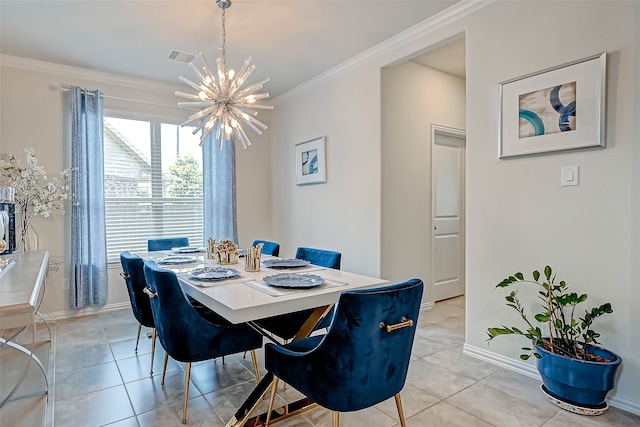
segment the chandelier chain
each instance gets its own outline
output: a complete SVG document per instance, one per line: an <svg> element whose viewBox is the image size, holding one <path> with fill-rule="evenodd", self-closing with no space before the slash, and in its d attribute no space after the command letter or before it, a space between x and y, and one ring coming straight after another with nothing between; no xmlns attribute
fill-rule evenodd
<svg viewBox="0 0 640 427"><path fill-rule="evenodd" d="M222 64L226 66L226 33L225 18L225 14L226 10L224 7L222 10Z"/></svg>

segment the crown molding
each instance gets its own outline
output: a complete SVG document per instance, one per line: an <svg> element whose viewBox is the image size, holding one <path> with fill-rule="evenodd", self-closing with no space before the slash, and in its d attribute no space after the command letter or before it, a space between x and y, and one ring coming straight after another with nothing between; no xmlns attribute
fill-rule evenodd
<svg viewBox="0 0 640 427"><path fill-rule="evenodd" d="M272 104L277 105L300 93L305 92L367 63L394 51L423 37L469 14L497 0L463 0L450 7L365 51L321 74L297 86L274 99Z"/></svg>
<svg viewBox="0 0 640 427"><path fill-rule="evenodd" d="M0 54L0 65L8 67L63 76L69 78L89 80L101 83L117 85L143 90L171 92L176 91L176 86L148 80L140 79L109 73L64 65L4 54Z"/></svg>

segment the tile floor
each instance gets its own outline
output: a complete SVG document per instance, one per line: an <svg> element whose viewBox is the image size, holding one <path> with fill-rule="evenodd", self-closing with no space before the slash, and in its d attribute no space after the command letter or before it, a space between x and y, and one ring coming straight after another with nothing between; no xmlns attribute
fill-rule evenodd
<svg viewBox="0 0 640 427"><path fill-rule="evenodd" d="M53 384L47 405L43 405L44 396L12 402L0 412L0 426L39 426L44 412L46 426L64 427L71 426L154 427L181 426L184 365L170 360L165 387L160 385L164 351L157 348L153 376L149 376L150 354L150 339L142 337L138 355L134 353L137 324L130 310L120 310L93 316L60 321L54 331L54 341L50 377ZM408 427L429 426L538 426L553 427L640 426L640 417L612 408L600 417L579 416L562 410L549 403L540 392L538 381L461 354L464 335L464 297L438 302L432 309L421 312L409 373L402 397ZM255 384L250 358L237 355L227 358L224 368L220 360L193 365L187 426L224 426ZM378 426L389 427L399 425L394 400L390 399L372 408L341 415L342 427ZM276 424L282 427L331 426L331 411L318 408ZM293 400L299 394L290 387L279 392L279 399ZM30 379L37 385L38 377Z"/></svg>

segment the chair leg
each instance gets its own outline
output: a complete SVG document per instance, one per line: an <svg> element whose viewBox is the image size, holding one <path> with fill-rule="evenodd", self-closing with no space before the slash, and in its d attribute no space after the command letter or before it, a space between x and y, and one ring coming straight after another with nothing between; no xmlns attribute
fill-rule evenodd
<svg viewBox="0 0 640 427"><path fill-rule="evenodd" d="M163 372L161 384L163 387L165 383L166 370L169 356L167 352L165 355L164 362Z"/></svg>
<svg viewBox="0 0 640 427"><path fill-rule="evenodd" d="M264 426L264 427L268 427L270 420L276 395L278 382L279 382L279 378L274 375L274 377L272 385L272 389L266 420Z"/></svg>
<svg viewBox="0 0 640 427"><path fill-rule="evenodd" d="M399 393L395 395L395 399L398 412L400 421L401 427L406 427L404 414L401 400L400 393Z"/></svg>
<svg viewBox="0 0 640 427"><path fill-rule="evenodd" d="M137 334L135 350L135 353L139 352L138 351L139 338L141 333L142 324L140 322L138 325Z"/></svg>
<svg viewBox="0 0 640 427"><path fill-rule="evenodd" d="M157 335L157 331L154 327L152 330L152 343L151 360L150 375L153 375L153 368L154 362L155 348Z"/></svg>
<svg viewBox="0 0 640 427"><path fill-rule="evenodd" d="M189 361L186 365L185 386L184 395L183 410L183 414L182 423L186 425L186 417L188 401L188 394L190 378L191 364Z"/></svg>
<svg viewBox="0 0 640 427"><path fill-rule="evenodd" d="M283 381L282 386L283 391L287 389L287 383ZM289 343L289 340L283 340L283 342L285 345Z"/></svg>
<svg viewBox="0 0 640 427"><path fill-rule="evenodd" d="M254 370L256 378L256 380L259 384L260 380L260 374L257 359L255 350L251 350L251 354Z"/></svg>
<svg viewBox="0 0 640 427"><path fill-rule="evenodd" d="M340 419L340 412L338 411L333 411L333 418L332 427L339 427Z"/></svg>

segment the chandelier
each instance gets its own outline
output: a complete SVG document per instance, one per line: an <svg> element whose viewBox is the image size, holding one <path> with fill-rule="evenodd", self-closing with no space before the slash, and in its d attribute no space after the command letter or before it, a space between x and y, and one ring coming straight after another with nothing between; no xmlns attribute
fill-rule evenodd
<svg viewBox="0 0 640 427"><path fill-rule="evenodd" d="M256 102L269 97L268 93L258 93L270 79L266 78L243 89L243 85L255 69L255 65L250 65L252 57L248 57L237 74L233 69L226 70L226 39L225 12L231 5L231 0L217 0L216 4L222 9L222 42L221 55L217 60L217 81L202 52L198 55L202 64L202 73L192 62L188 64L195 74L200 83L194 82L182 76L178 78L196 90L198 94L192 94L176 91L175 95L193 101L177 103L182 107L202 109L189 117L181 126L198 123L192 134L196 133L201 131L200 143L201 147L209 135L215 131L215 139L219 141L221 150L225 141L232 143L238 139L246 150L251 143L241 124L245 124L260 136L267 126L256 118L259 109L273 109L273 106L261 105Z"/></svg>

